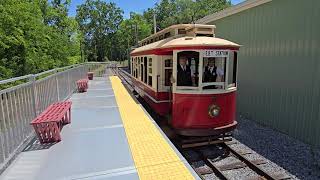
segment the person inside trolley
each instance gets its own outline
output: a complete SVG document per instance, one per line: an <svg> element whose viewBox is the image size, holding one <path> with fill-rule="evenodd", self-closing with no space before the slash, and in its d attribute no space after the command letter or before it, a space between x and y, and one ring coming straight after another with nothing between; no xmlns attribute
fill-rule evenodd
<svg viewBox="0 0 320 180"><path fill-rule="evenodd" d="M177 85L180 86L192 86L192 77L193 73L190 67L187 62L187 57L183 56L182 55L179 59L179 61L177 69Z"/></svg>
<svg viewBox="0 0 320 180"><path fill-rule="evenodd" d="M204 80L204 82L222 82L224 81L224 72L221 68L216 66L215 62L215 58L211 57L212 58L208 58L208 63L206 67L205 68L203 76ZM206 87L211 89L213 88L217 88L214 86L209 86L211 87ZM219 78L219 81L218 80Z"/></svg>

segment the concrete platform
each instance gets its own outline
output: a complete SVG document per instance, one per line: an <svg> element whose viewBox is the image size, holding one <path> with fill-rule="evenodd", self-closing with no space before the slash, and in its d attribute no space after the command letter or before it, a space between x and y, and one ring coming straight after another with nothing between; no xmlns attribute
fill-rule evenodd
<svg viewBox="0 0 320 180"><path fill-rule="evenodd" d="M34 141L21 153L17 157L9 167L4 172L0 177L1 180L35 180L72 179L121 179L128 180L141 178L138 174L136 166L132 156L132 151L128 143L128 139L119 110L116 98L112 88L112 85L108 77L102 78L94 78L94 80L89 82L89 88L88 92L79 94L74 94L71 99L73 103L71 124L65 126L61 131L62 141L58 143L44 146L39 144L37 140ZM165 136L156 124L152 122L154 126L160 132L162 136L195 179L200 179L186 161ZM149 117L151 122L153 120Z"/></svg>

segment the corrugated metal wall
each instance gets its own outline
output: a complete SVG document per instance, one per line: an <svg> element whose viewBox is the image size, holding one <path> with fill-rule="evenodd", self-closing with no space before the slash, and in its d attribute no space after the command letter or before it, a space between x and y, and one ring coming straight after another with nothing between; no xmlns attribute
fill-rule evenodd
<svg viewBox="0 0 320 180"><path fill-rule="evenodd" d="M225 38L243 45L240 51L239 62L239 80L238 111L253 120L257 121L262 124L272 127L301 140L319 147L320 145L320 30L320 0L274 0L273 1L209 23L217 26L216 33L217 37Z"/></svg>

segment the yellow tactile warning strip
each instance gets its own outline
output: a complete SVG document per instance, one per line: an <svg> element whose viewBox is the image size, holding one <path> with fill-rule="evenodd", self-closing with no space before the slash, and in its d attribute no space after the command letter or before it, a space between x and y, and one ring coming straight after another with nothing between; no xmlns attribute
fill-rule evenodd
<svg viewBox="0 0 320 180"><path fill-rule="evenodd" d="M140 179L152 180L159 179L194 179L191 173L177 155L159 131L151 121L142 108L137 104L134 101L122 84L119 78L115 76L111 76L110 78L123 123L129 144L135 165Z"/></svg>

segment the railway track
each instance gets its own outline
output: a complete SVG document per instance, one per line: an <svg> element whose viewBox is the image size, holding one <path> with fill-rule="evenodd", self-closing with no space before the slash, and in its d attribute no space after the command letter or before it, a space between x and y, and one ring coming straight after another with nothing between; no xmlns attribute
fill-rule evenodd
<svg viewBox="0 0 320 180"><path fill-rule="evenodd" d="M124 70L123 69L123 68L110 67L108 68L112 75L118 76L125 85L130 87L131 89L133 86L131 84L130 74Z"/></svg>
<svg viewBox="0 0 320 180"><path fill-rule="evenodd" d="M284 180L293 179L287 173L283 171L275 172L271 172L263 168L263 166L268 166L269 161L259 155L253 151L248 149L239 149L232 147L238 142L231 141L214 145L198 148L200 147L194 148L182 149L180 152L184 155L187 160L202 179L220 179L224 180L239 179L243 179L258 180L262 179L269 180ZM255 156L258 157L253 159L249 157Z"/></svg>
<svg viewBox="0 0 320 180"><path fill-rule="evenodd" d="M284 180L293 179L284 170L277 172L270 172L262 167L267 166L271 162L260 156L252 150L244 148L233 148L240 142L232 141L228 141L226 142L222 141L214 144L209 145L205 146L196 146L200 143L198 141L195 146L189 143L184 146L180 144L175 146L177 147L194 169L201 179L212 179L233 180L238 179L261 180ZM122 82L129 91L131 91L133 95L136 94L131 83L130 74L121 68L117 69L113 68L112 71L115 75L118 75ZM253 156L258 156L258 158L249 158ZM208 142L203 142L204 145ZM192 155L190 157L190 151Z"/></svg>
<svg viewBox="0 0 320 180"><path fill-rule="evenodd" d="M124 85L125 85L126 89L134 95L138 95L137 94L135 91L131 81L131 75L127 72L121 68L118 68L118 70L115 69L114 71L116 76L117 74L118 76L121 80Z"/></svg>

